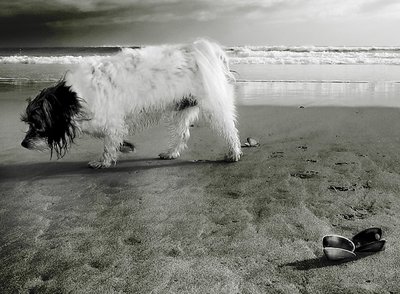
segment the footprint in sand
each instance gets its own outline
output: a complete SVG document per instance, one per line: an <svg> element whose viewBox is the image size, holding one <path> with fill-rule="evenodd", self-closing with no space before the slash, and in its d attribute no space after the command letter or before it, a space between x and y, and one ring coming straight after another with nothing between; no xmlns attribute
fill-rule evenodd
<svg viewBox="0 0 400 294"><path fill-rule="evenodd" d="M335 165L341 166L341 165L356 164L356 162L336 162Z"/></svg>
<svg viewBox="0 0 400 294"><path fill-rule="evenodd" d="M350 186L342 186L330 185L328 188L328 189L336 192L339 191L343 192L344 191L355 191L356 189L357 184L354 184Z"/></svg>
<svg viewBox="0 0 400 294"><path fill-rule="evenodd" d="M289 174L293 177L296 177L302 179L308 179L313 178L319 175L317 171L309 170L311 171L306 171L294 173Z"/></svg>
<svg viewBox="0 0 400 294"><path fill-rule="evenodd" d="M317 160L311 159L307 159L306 162L315 163L317 162Z"/></svg>
<svg viewBox="0 0 400 294"><path fill-rule="evenodd" d="M270 158L283 158L284 156L283 154L285 153L282 151L275 151L277 152L272 152L272 155L270 155Z"/></svg>
<svg viewBox="0 0 400 294"><path fill-rule="evenodd" d="M124 243L127 245L134 245L141 244L142 242L141 240L135 237L130 237L126 239L125 238Z"/></svg>

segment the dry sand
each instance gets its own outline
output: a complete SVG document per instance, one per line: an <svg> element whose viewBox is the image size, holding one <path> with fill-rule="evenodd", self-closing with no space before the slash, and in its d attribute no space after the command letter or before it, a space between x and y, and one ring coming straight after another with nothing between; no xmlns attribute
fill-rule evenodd
<svg viewBox="0 0 400 294"><path fill-rule="evenodd" d="M382 108L316 108L241 106L239 111L242 142L249 135L260 140L261 147L243 149L244 155L241 162L230 164L219 161L223 156L223 143L200 123L193 127L189 149L181 159L173 161L158 160L155 155L162 151L167 139L161 126L130 139L139 147L136 154L123 155L117 167L106 170L91 170L85 165L101 151L101 146L95 139L83 138L64 159L49 161L49 156L24 150L18 146L23 133L17 137L4 129L4 123L10 121L15 131L23 129L14 114L3 117L2 134L2 146L0 170L0 293L346 293L400 293L400 152L400 118L398 109ZM349 237L361 230L373 226L382 227L387 244L385 251L340 264L329 262L322 256L322 235L333 233ZM334 190L331 186L344 188Z"/></svg>

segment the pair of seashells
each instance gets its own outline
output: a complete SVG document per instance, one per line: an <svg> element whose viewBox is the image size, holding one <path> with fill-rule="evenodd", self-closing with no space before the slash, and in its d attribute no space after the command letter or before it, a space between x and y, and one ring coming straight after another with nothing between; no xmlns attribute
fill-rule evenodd
<svg viewBox="0 0 400 294"><path fill-rule="evenodd" d="M330 260L338 260L353 259L357 257L355 253L362 252L376 252L384 250L385 246L386 240L382 239L382 230L379 228L369 228L355 235L351 240L345 237L338 235L327 235L323 237L323 250L326 257Z"/></svg>

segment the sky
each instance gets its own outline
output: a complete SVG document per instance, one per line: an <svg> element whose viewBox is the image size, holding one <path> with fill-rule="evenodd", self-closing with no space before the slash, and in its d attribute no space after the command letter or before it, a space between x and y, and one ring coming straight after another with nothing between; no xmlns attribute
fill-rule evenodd
<svg viewBox="0 0 400 294"><path fill-rule="evenodd" d="M200 37L207 37L228 46L239 45L326 45L349 46L400 46L400 37L397 32L400 27L400 1L396 0L13 0L0 2L0 47L21 46L90 46L113 45L140 45L165 43L188 42Z"/></svg>

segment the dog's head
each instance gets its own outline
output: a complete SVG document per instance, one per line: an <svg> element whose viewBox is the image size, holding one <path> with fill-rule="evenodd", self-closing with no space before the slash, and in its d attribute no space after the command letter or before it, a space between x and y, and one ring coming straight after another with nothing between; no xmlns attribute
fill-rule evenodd
<svg viewBox="0 0 400 294"><path fill-rule="evenodd" d="M29 128L24 139L20 145L28 149L44 151L50 149L52 155L54 150L58 158L63 157L76 136L78 129L76 122L76 118L81 114L82 108L81 102L76 93L62 80L57 85L44 89L32 100L28 100L29 102L25 112L20 119L28 124Z"/></svg>

